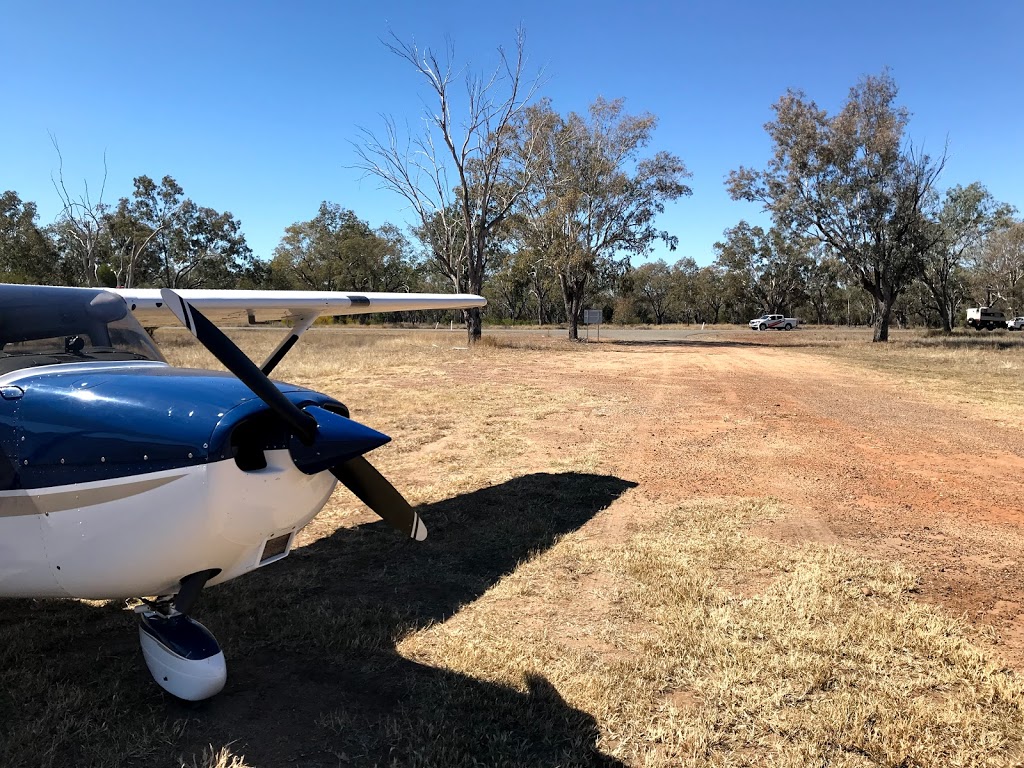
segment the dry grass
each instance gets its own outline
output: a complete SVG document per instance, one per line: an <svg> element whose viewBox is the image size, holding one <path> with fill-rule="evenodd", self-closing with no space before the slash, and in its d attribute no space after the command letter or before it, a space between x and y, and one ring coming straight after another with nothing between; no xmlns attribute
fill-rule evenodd
<svg viewBox="0 0 1024 768"><path fill-rule="evenodd" d="M960 332L950 335L913 331L895 332L889 344L872 344L841 330L809 331L802 338L806 351L825 353L843 361L883 375L886 381L904 385L942 402L979 407L976 412L996 416L1024 430L1024 421L1020 417L1024 404L1024 334L1005 332Z"/></svg>
<svg viewBox="0 0 1024 768"><path fill-rule="evenodd" d="M596 717L602 749L632 765L1010 765L1021 756L1022 685L1012 672L999 668L972 644L967 628L914 601L915 578L897 565L875 562L821 546L785 547L745 533L749 523L785 515L776 504L723 500L652 511L644 526L618 545L571 536L508 577L468 612L403 642L398 649L416 659L526 690L529 676L543 673L569 703ZM564 615L580 590L597 593L605 608L599 616Z"/></svg>
<svg viewBox="0 0 1024 768"><path fill-rule="evenodd" d="M751 533L751 524L788 515L774 499L702 498L683 505L650 505L639 519L614 536L600 534L612 506L633 485L606 473L590 451L570 448L551 458L534 443L536 426L585 398L572 381L527 382L520 374L568 354L581 372L603 349L509 336L466 351L460 334L313 330L274 375L330 393L353 406L353 415L396 438L373 458L418 505L432 533L430 548L398 541L341 493L305 533L301 548L283 562L203 594L198 613L227 649L231 674L225 694L204 705L182 705L151 684L136 646L133 621L119 606L53 601L0 602L0 766L156 766L224 768L288 765L531 766L617 765L984 766L1021 764L1024 686L1014 673L998 666L969 626L915 600L916 578L897 563L876 562L836 548L773 542ZM1020 364L1020 346L1007 350L914 337L882 347L835 338L777 334L778 340L914 385L971 379L973 370ZM217 367L180 332L164 332L158 340L176 364ZM234 334L257 361L273 348L279 332ZM994 378L1003 394L1011 390L1014 367Z"/></svg>

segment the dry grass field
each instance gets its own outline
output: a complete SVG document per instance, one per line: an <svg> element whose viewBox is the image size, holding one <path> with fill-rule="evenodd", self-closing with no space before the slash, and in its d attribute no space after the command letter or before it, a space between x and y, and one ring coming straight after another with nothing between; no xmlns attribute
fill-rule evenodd
<svg viewBox="0 0 1024 768"><path fill-rule="evenodd" d="M134 619L121 605L64 601L0 601L0 766L167 766L178 768L309 766L1005 766L1024 764L1024 494L1024 339L1008 334L947 338L897 332L889 345L870 345L866 331L814 330L775 334L719 329L655 339L638 332L597 344L571 344L541 333L495 331L469 351L461 333L314 329L274 375L330 393L349 405L354 417L395 438L370 458L417 506L431 533L424 544L403 540L340 488L288 559L204 593L195 613L218 637L228 658L229 681L222 695L196 706L177 702L152 684L138 648ZM157 336L173 363L217 367L181 332ZM258 360L274 345L278 333L239 330L233 336Z"/></svg>

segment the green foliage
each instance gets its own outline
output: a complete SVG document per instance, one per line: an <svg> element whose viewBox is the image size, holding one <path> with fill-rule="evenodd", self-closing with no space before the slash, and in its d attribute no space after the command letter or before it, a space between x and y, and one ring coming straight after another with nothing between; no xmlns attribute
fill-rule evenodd
<svg viewBox="0 0 1024 768"><path fill-rule="evenodd" d="M611 278L625 268L629 254L645 254L658 238L674 249L678 238L656 228L655 217L664 211L664 203L692 193L682 181L690 175L679 158L665 151L644 158L642 152L650 142L657 120L652 114L630 115L624 112L624 100L596 99L586 117L573 112L562 118L546 101L527 111L527 134L534 140L522 150L531 154L528 165L534 170L533 182L516 219L518 237L527 249L543 254L557 273L570 326L570 338L577 338L577 325L590 285L600 277Z"/></svg>
<svg viewBox="0 0 1024 768"><path fill-rule="evenodd" d="M1014 315L1024 314L1024 221L1010 219L999 222L995 229L989 232L981 246L976 249L972 259L974 298L980 302L989 289L994 290L996 297L1004 302Z"/></svg>
<svg viewBox="0 0 1024 768"><path fill-rule="evenodd" d="M715 243L718 263L739 278L744 297L758 307L759 312L779 313L793 310L797 303L804 297L812 262L809 255L810 242L773 226L768 232L742 221L734 227L726 230L724 242Z"/></svg>
<svg viewBox="0 0 1024 768"><path fill-rule="evenodd" d="M388 224L375 231L352 211L325 200L314 219L290 225L275 252L269 268L275 287L320 290L410 291L418 281L418 268L407 240L398 228Z"/></svg>
<svg viewBox="0 0 1024 768"><path fill-rule="evenodd" d="M35 223L37 217L36 206L31 202L23 202L14 191L6 191L0 197L0 281L5 282L44 284L60 284L62 276L59 256L53 242Z"/></svg>
<svg viewBox="0 0 1024 768"><path fill-rule="evenodd" d="M799 91L790 91L773 106L776 118L765 126L774 146L774 154L763 171L744 168L731 172L726 185L732 198L760 202L772 216L777 227L814 238L828 247L842 260L876 301L875 341L887 340L889 319L896 299L920 273L924 254L934 245L935 231L927 224L927 208L944 163L903 145L909 112L896 104L897 86L888 72L866 77L851 89L846 104L832 117Z"/></svg>
<svg viewBox="0 0 1024 768"><path fill-rule="evenodd" d="M988 236L1001 223L1006 223L1013 212L1012 206L998 203L981 183L976 182L964 187L958 185L946 191L940 208L932 223L934 235L932 246L925 253L921 265L920 280L931 296L932 306L943 331L951 332L958 314L971 292L965 263L970 254L978 252Z"/></svg>

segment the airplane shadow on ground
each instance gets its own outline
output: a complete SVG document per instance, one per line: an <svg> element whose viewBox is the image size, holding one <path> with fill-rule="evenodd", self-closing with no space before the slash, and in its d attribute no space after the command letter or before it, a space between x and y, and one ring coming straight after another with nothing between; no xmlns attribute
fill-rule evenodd
<svg viewBox="0 0 1024 768"><path fill-rule="evenodd" d="M40 651L71 667L54 675L85 674L116 681L113 706L109 687L95 686L97 702L81 701L80 707L96 706L97 716L141 730L174 720L183 724L141 759L124 756L120 765L187 765L209 745L226 745L256 768L289 764L308 766L365 765L622 766L596 748L598 732L592 715L569 706L541 673L524 678L526 692L411 661L397 654L395 644L412 632L443 621L482 594L525 559L550 547L559 537L578 528L636 484L610 476L566 473L529 475L417 509L431 533L426 543L406 540L380 522L342 529L294 552L283 561L203 593L194 615L217 635L228 659L229 679L224 692L208 702L188 705L162 693L149 678L136 644L131 618L112 606L98 609L67 601L47 601L44 610L54 625L72 626L84 620L88 629L74 632L75 654L91 642L92 667L77 668L55 648ZM74 743L54 751L78 765L111 763L100 745L110 734L87 735L84 726ZM23 706L10 714L32 716ZM88 613L106 618L88 622Z"/></svg>

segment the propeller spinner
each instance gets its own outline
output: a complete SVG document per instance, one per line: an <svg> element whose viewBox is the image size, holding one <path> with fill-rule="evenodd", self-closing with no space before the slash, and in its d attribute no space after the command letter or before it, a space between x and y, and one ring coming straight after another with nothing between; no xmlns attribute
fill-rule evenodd
<svg viewBox="0 0 1024 768"><path fill-rule="evenodd" d="M161 294L166 305L190 332L233 374L247 386L287 425L293 436L289 449L296 466L308 475L328 470L358 498L390 525L418 541L426 539L426 528L417 514L396 488L361 455L389 441L388 437L359 423L315 406L304 409L291 402L258 367L228 337L186 300L172 289L162 289Z"/></svg>

